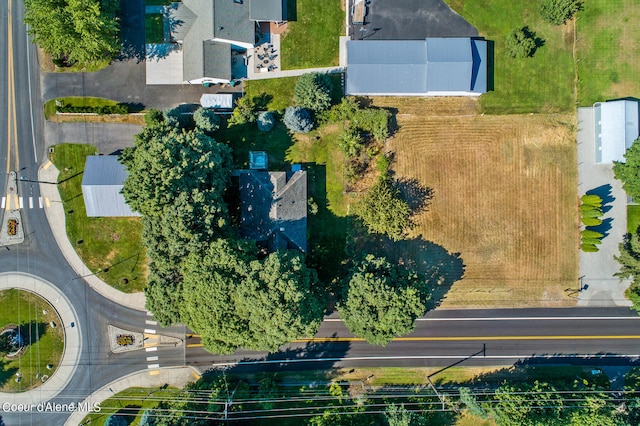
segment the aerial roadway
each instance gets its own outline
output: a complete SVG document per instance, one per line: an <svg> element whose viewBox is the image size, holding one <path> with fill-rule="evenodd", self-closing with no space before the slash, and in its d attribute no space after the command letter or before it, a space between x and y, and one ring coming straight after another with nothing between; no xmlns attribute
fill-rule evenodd
<svg viewBox="0 0 640 426"><path fill-rule="evenodd" d="M316 337L295 342L273 355L243 351L229 356L214 356L204 350L199 337L179 326L157 331L185 338L186 345L179 348L159 348L159 368L188 365L202 371L218 367L243 369L322 368L334 366L448 366L459 362L465 365L503 365L517 362L548 363L631 364L637 362L640 342L640 318L627 308L573 308L565 309L438 310L419 320L414 333L394 341L385 347L373 346L353 337L338 318L328 317ZM0 247L0 274L18 272L41 277L62 291L75 311L77 319L74 329L80 336L79 357L66 385L53 400L61 403L78 402L97 390L126 375L147 369L146 353L142 351L114 354L110 352L106 331L109 324L142 333L149 318L146 312L129 309L99 295L68 264L53 236L45 212L50 206L40 193L40 185L55 185L55 182L38 182L37 170L47 159L47 144L44 139L40 78L35 47L29 44L23 21L23 0L8 0L1 3L0 40L0 107L0 177L1 220L8 209L20 210L25 238L23 243ZM36 413L0 413L6 425L41 424L44 415ZM17 172L17 197L7 194L8 174ZM68 413L46 413L47 424L62 424Z"/></svg>

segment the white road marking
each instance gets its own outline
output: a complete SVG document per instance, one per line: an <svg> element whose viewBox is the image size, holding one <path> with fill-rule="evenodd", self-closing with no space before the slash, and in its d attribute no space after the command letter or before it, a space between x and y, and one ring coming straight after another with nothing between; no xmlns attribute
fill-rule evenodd
<svg viewBox="0 0 640 426"><path fill-rule="evenodd" d="M151 356L146 358L147 360L147 362L154 361L158 361L158 356Z"/></svg>
<svg viewBox="0 0 640 426"><path fill-rule="evenodd" d="M149 311L148 310L146 315L152 317L153 315L153 313Z"/></svg>
<svg viewBox="0 0 640 426"><path fill-rule="evenodd" d="M23 205L24 205L23 201L23 197L19 197L19 208L22 209L23 209Z"/></svg>
<svg viewBox="0 0 640 426"><path fill-rule="evenodd" d="M146 367L149 369L156 369L160 367L159 364L151 364Z"/></svg>
<svg viewBox="0 0 640 426"><path fill-rule="evenodd" d="M440 318L417 318L416 321L470 321L474 322L479 321L523 321L546 320L555 321L578 320L640 320L640 316L626 316L622 317L498 317L494 318L462 317ZM329 318L322 320L325 322L341 322L341 318Z"/></svg>
<svg viewBox="0 0 640 426"><path fill-rule="evenodd" d="M146 320L145 323L148 325L153 325L153 326L157 325L157 321L150 320Z"/></svg>
<svg viewBox="0 0 640 426"><path fill-rule="evenodd" d="M42 209L43 207L43 199L42 197L38 197L39 204L39 208Z"/></svg>
<svg viewBox="0 0 640 426"><path fill-rule="evenodd" d="M33 203L33 197L29 197L29 208L32 209L34 204Z"/></svg>
<svg viewBox="0 0 640 426"><path fill-rule="evenodd" d="M152 352L157 351L157 347L155 346L153 347L149 347L144 350L147 352Z"/></svg>
<svg viewBox="0 0 640 426"><path fill-rule="evenodd" d="M2 197L1 203L1 207L0 208L4 209L6 205L6 197Z"/></svg>
<svg viewBox="0 0 640 426"><path fill-rule="evenodd" d="M156 330L152 329L146 329L145 328L144 333L149 334L156 334Z"/></svg>

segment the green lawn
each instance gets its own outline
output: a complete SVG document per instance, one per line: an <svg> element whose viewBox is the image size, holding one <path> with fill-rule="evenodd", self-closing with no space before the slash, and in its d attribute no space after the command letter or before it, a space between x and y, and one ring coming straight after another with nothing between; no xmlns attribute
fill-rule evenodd
<svg viewBox="0 0 640 426"><path fill-rule="evenodd" d="M164 16L160 13L149 13L145 15L145 39L146 43L151 44L157 43L159 44L164 42Z"/></svg>
<svg viewBox="0 0 640 426"><path fill-rule="evenodd" d="M627 231L634 234L640 225L640 205L627 205Z"/></svg>
<svg viewBox="0 0 640 426"><path fill-rule="evenodd" d="M96 148L90 145L74 144L62 144L54 147L54 153L49 156L60 172L59 179L59 188L65 211L67 234L72 245L88 267L100 278L115 288L125 292L135 292L142 291L146 285L146 257L141 238L142 225L139 218L88 218L86 214L81 186L86 155L97 153Z"/></svg>
<svg viewBox="0 0 640 426"><path fill-rule="evenodd" d="M637 73L640 68L640 47L637 42L640 38L640 27L636 24L640 18L640 8L635 0L589 0L585 4L577 22L578 44L578 71L579 75L578 98L580 106L590 106L595 102L624 97L638 97L640 93L640 80Z"/></svg>
<svg viewBox="0 0 640 426"><path fill-rule="evenodd" d="M493 90L482 96L480 102L483 111L489 113L562 112L573 111L575 104L573 89L574 77L574 65L572 57L573 35L568 26L554 26L543 21L538 14L538 2L503 0L470 1L458 0L445 0L451 7L479 30L480 35L491 41L490 50L494 50L492 67L490 63L489 84L490 88L493 73ZM512 59L505 49L505 39L510 30L527 26L540 38L544 40L544 45L538 49L533 57L521 59Z"/></svg>
<svg viewBox="0 0 640 426"><path fill-rule="evenodd" d="M288 77L284 78L256 80L245 81L245 94L254 99L259 109L264 110L279 111L283 112L288 106L295 105L294 96L295 86L299 77ZM342 88L342 74L338 73L329 74L333 85L332 103L339 103L343 95Z"/></svg>
<svg viewBox="0 0 640 426"><path fill-rule="evenodd" d="M59 365L64 347L63 332L61 327L52 328L48 325L53 322L60 326L60 320L55 311L45 300L28 292L13 289L0 292L0 328L10 323L20 326L22 335L28 347L21 358L14 360L0 359L0 392L23 392L43 382L35 375L51 375ZM15 373L19 373L23 376L19 384L15 381ZM45 368L49 364L54 365L52 371ZM47 314L42 313L46 310Z"/></svg>
<svg viewBox="0 0 640 426"><path fill-rule="evenodd" d="M345 34L345 13L341 8L341 0L296 0L296 7L295 20L289 22L287 30L281 40L281 64L283 69L292 69L335 66L339 64L339 37Z"/></svg>
<svg viewBox="0 0 640 426"><path fill-rule="evenodd" d="M162 400L175 398L177 390L173 388L147 388L133 387L118 393L102 402L100 413L91 413L84 418L81 424L90 423L88 424L103 425L110 415L116 414L126 418L129 426L138 426L142 415L146 409L155 409Z"/></svg>

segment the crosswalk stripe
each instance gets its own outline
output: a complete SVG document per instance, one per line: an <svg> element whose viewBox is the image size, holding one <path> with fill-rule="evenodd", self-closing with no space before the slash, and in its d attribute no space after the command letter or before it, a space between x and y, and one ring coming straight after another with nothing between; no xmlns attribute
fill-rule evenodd
<svg viewBox="0 0 640 426"><path fill-rule="evenodd" d="M156 330L152 329L146 329L145 328L144 333L149 334L156 334Z"/></svg>
<svg viewBox="0 0 640 426"><path fill-rule="evenodd" d="M43 197L38 197L39 207L41 210L43 207Z"/></svg>
<svg viewBox="0 0 640 426"><path fill-rule="evenodd" d="M151 356L146 358L147 360L147 362L154 361L158 361L158 356Z"/></svg>
<svg viewBox="0 0 640 426"><path fill-rule="evenodd" d="M155 369L159 368L159 364L151 364L146 367L149 369Z"/></svg>
<svg viewBox="0 0 640 426"><path fill-rule="evenodd" d="M2 197L1 204L1 208L4 209L6 205L6 197Z"/></svg>
<svg viewBox="0 0 640 426"><path fill-rule="evenodd" d="M33 197L29 197L29 208L32 209L33 207Z"/></svg>
<svg viewBox="0 0 640 426"><path fill-rule="evenodd" d="M157 351L157 346L153 346L155 347L148 347L144 350L147 352L152 352Z"/></svg>
<svg viewBox="0 0 640 426"><path fill-rule="evenodd" d="M150 320L146 320L145 323L148 325L153 325L153 326L157 325L157 321Z"/></svg>
<svg viewBox="0 0 640 426"><path fill-rule="evenodd" d="M23 197L19 197L19 208L22 209L23 209L24 204L23 201Z"/></svg>

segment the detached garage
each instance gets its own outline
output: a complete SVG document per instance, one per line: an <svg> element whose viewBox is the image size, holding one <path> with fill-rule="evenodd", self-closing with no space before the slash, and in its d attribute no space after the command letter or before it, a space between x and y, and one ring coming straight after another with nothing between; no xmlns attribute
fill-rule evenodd
<svg viewBox="0 0 640 426"><path fill-rule="evenodd" d="M487 91L487 41L478 39L466 38L428 38L424 40L360 40L347 42L347 72L346 91L348 95L409 96L479 96Z"/></svg>
<svg viewBox="0 0 640 426"><path fill-rule="evenodd" d="M639 110L637 101L623 100L612 101L594 104L595 144L595 162L609 164L615 161L624 162L624 155L626 151L639 136L640 132L639 127Z"/></svg>
<svg viewBox="0 0 640 426"><path fill-rule="evenodd" d="M106 156L87 156L83 176L82 185L82 189L86 210L87 216L92 217L129 217L140 216L138 212L133 212L126 202L121 192L125 180L128 175L124 166L120 163L115 155L108 155Z"/></svg>

